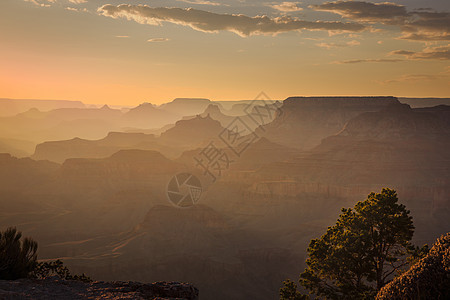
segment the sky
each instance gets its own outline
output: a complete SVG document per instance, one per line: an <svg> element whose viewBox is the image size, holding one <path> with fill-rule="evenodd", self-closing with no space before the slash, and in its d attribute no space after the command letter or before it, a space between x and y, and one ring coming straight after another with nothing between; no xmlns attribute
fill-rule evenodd
<svg viewBox="0 0 450 300"><path fill-rule="evenodd" d="M0 98L58 99L79 100L87 103L121 105L136 105L143 102L158 104L180 97L196 97L214 100L231 100L254 99L262 90L273 99L284 99L290 96L383 95L405 97L450 97L450 0L346 1L303 1L299 2L240 0L141 0L135 1L111 0L0 0Z"/></svg>

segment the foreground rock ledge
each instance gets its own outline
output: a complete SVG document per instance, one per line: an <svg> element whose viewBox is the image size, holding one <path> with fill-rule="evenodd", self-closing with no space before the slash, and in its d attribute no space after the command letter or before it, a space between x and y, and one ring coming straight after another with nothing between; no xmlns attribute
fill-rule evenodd
<svg viewBox="0 0 450 300"><path fill-rule="evenodd" d="M137 282L106 282L98 281L90 283L75 281L62 280L58 278L53 277L45 279L22 279L14 281L4 281L0 280L0 299L175 299L198 300L199 290L190 284L175 282L157 282L150 284L145 284Z"/></svg>

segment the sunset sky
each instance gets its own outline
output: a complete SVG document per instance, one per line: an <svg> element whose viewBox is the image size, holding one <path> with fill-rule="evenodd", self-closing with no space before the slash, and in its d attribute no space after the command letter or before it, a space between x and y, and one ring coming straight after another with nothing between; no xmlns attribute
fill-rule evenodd
<svg viewBox="0 0 450 300"><path fill-rule="evenodd" d="M220 100L252 99L263 90L274 99L305 95L387 95L417 97L450 97L450 0L346 1L303 1L299 2L240 0L141 0L137 1L93 0L0 0L0 98L67 99L101 104L135 105L145 101L158 104L180 97L198 97Z"/></svg>

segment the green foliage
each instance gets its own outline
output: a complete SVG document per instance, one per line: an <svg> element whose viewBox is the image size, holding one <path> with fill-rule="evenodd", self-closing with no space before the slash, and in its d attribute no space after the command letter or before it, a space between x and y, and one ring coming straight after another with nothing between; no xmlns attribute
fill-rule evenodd
<svg viewBox="0 0 450 300"><path fill-rule="evenodd" d="M36 242L29 238L25 238L21 241L22 233L17 231L17 229L11 227L0 233L0 280L13 280L28 277L29 273L36 267L37 251L38 246Z"/></svg>
<svg viewBox="0 0 450 300"><path fill-rule="evenodd" d="M287 279L287 280L283 282L283 286L280 290L280 300L307 300L310 298L306 295L304 295L300 293L301 292L297 290L297 284L289 279Z"/></svg>
<svg viewBox="0 0 450 300"><path fill-rule="evenodd" d="M45 262L41 262L37 263L36 267L34 270L33 275L35 278L42 279L54 275L58 275L61 279L68 280L74 280L86 282L92 282L91 278L87 276L83 273L82 275L72 275L67 267L63 263L60 259L55 261Z"/></svg>
<svg viewBox="0 0 450 300"><path fill-rule="evenodd" d="M308 250L307 268L300 276L300 284L317 296L330 299L373 299L379 289L396 274L398 274L407 263L407 255L413 252L420 253L410 244L414 231L412 219L404 205L398 203L396 191L385 188L379 193L370 193L365 201L358 202L353 209L342 209L342 213L334 226L328 228L327 233L320 238L311 241Z"/></svg>

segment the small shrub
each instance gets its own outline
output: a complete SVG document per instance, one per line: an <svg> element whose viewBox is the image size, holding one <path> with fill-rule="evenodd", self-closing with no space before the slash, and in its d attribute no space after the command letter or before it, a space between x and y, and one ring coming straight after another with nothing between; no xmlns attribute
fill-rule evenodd
<svg viewBox="0 0 450 300"><path fill-rule="evenodd" d="M37 263L32 276L39 279L43 279L50 276L57 275L62 279L67 280L74 280L86 282L92 282L92 279L84 274L80 275L72 275L67 267L63 263L61 260L46 262L41 262Z"/></svg>
<svg viewBox="0 0 450 300"><path fill-rule="evenodd" d="M30 238L25 238L21 241L22 233L15 228L11 227L2 232L0 230L0 280L15 280L21 278L25 278L29 276L30 272L32 272L36 266L38 244Z"/></svg>
<svg viewBox="0 0 450 300"><path fill-rule="evenodd" d="M21 242L22 234L15 228L11 227L2 232L0 230L0 280L13 280L30 277L42 279L53 275L57 275L64 280L76 280L86 282L90 282L93 280L84 274L81 275L72 275L67 267L66 268L61 260L46 262L37 262L37 254L38 244L30 238L24 238Z"/></svg>

